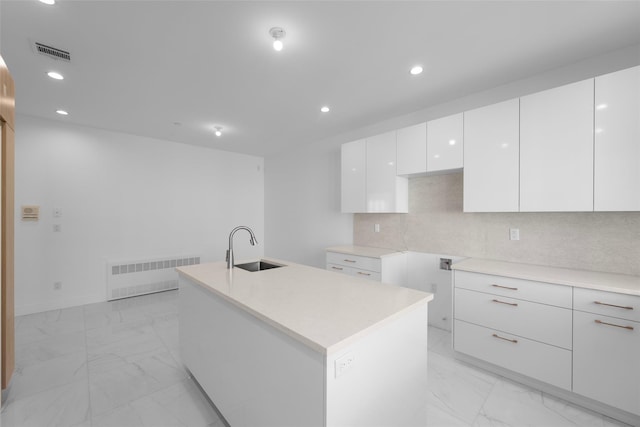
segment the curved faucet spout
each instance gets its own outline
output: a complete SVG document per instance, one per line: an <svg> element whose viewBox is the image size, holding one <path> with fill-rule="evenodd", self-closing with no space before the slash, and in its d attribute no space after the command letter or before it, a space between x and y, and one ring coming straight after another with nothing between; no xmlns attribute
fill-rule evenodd
<svg viewBox="0 0 640 427"><path fill-rule="evenodd" d="M227 268L231 270L234 266L233 243L233 237L235 233L239 230L244 229L250 233L250 245L255 246L258 242L253 232L249 227L243 226L239 226L234 228L231 232L229 236L229 246L226 254Z"/></svg>

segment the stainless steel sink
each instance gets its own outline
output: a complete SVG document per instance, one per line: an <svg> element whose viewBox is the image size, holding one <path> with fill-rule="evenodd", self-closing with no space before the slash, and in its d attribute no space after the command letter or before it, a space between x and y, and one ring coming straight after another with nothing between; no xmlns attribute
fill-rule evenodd
<svg viewBox="0 0 640 427"><path fill-rule="evenodd" d="M272 269L282 267L285 265L274 264L263 260L258 261L240 264L236 264L234 267L240 268L250 272L254 272Z"/></svg>

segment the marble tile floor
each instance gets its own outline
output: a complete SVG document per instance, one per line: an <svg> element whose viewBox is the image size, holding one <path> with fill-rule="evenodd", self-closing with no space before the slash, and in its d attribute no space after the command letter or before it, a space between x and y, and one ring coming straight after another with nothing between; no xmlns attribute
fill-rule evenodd
<svg viewBox="0 0 640 427"><path fill-rule="evenodd" d="M178 290L169 292L16 317L16 368L10 390L2 407L0 427L56 426L74 427L195 426L224 426L214 407L190 376L180 361L178 345ZM471 427L482 426L588 426L609 427L626 425L603 416L454 360L450 348L451 338L449 332L429 328L429 395L427 403L429 427L459 426Z"/></svg>

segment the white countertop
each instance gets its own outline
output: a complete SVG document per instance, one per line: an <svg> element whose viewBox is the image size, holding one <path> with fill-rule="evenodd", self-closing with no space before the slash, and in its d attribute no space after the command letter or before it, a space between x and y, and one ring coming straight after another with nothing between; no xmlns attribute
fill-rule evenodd
<svg viewBox="0 0 640 427"><path fill-rule="evenodd" d="M394 256L402 254L403 252L398 251L391 249L370 247L347 245L345 246L337 246L326 248L326 251L340 253L350 255L355 255L373 258L381 258L389 256Z"/></svg>
<svg viewBox="0 0 640 427"><path fill-rule="evenodd" d="M326 354L336 351L385 323L432 300L433 294L376 282L303 265L265 258L269 262L285 265L284 267L256 272L249 272L236 267L230 272L223 261L176 268L179 273L220 297L260 319L322 354Z"/></svg>
<svg viewBox="0 0 640 427"><path fill-rule="evenodd" d="M474 258L470 258L453 264L452 269L458 270L488 274L571 286L640 296L640 276L632 276L628 275L551 267Z"/></svg>

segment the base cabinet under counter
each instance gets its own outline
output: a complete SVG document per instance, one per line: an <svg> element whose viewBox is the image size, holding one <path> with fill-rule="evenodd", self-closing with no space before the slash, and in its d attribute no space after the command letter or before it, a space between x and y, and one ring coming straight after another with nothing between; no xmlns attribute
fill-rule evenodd
<svg viewBox="0 0 640 427"><path fill-rule="evenodd" d="M460 270L454 265L453 347L459 358L542 390L633 425L640 425L640 295L635 294L633 280L630 293L605 291L584 287L586 282L569 285L566 279L559 284ZM527 279L531 275L531 267L525 266ZM507 266L516 277L513 266ZM553 277L543 276L549 280Z"/></svg>
<svg viewBox="0 0 640 427"><path fill-rule="evenodd" d="M407 254L403 252L399 252L387 249L352 246L335 247L327 248L326 253L326 269L335 272L354 276L379 282L387 283L402 286L407 286Z"/></svg>
<svg viewBox="0 0 640 427"><path fill-rule="evenodd" d="M573 356L573 392L635 414L640 416L640 322L636 321L640 311L640 297L636 297L591 290L575 289L576 305L573 316L574 343Z"/></svg>

